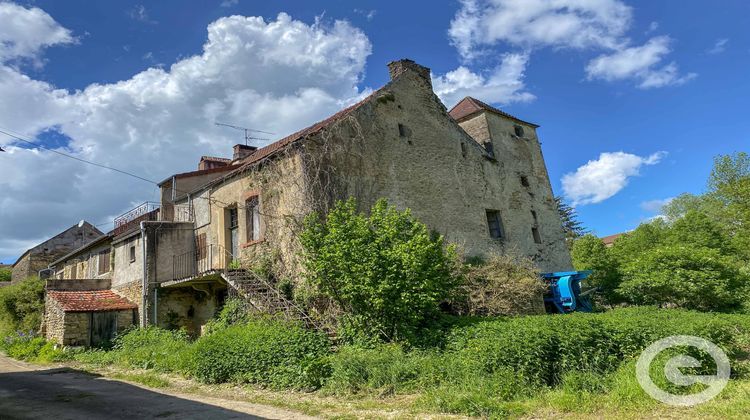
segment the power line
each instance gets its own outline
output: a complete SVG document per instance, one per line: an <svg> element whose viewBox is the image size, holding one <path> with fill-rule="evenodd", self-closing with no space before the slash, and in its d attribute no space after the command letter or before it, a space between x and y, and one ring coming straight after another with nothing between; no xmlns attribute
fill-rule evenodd
<svg viewBox="0 0 750 420"><path fill-rule="evenodd" d="M31 145L74 160L97 167L114 171L124 175L133 177L140 180L153 184L159 187L159 183L149 179L127 171L112 167L107 165L101 164L77 157L48 147L24 138L20 135L14 134L12 130L0 128L0 133L4 134L9 137L22 141ZM221 204L225 206L235 206L233 203L227 203L208 197L204 197L200 196L194 197L191 196L191 200L195 198L208 200L211 203ZM190 192L178 190L172 186L173 190L178 193L190 195ZM245 207L238 204L236 204L237 209L245 209Z"/></svg>

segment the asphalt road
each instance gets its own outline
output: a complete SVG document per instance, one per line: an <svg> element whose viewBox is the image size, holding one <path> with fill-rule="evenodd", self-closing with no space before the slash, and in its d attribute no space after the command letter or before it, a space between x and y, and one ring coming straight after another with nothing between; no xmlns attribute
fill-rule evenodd
<svg viewBox="0 0 750 420"><path fill-rule="evenodd" d="M0 419L50 419L54 420L73 419L147 419L151 418L176 419L236 419L295 418L300 416L273 408L243 402L155 391L120 381L111 380L68 368L40 368L13 360L0 354Z"/></svg>

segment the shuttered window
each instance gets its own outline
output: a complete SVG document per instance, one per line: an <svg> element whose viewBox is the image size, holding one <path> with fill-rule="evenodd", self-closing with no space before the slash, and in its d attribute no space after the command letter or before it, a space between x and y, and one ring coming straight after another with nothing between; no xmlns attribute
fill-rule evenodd
<svg viewBox="0 0 750 420"><path fill-rule="evenodd" d="M259 203L259 196L253 196L248 199L245 204L246 209L247 233L247 241L249 242L259 240L261 237L261 217Z"/></svg>
<svg viewBox="0 0 750 420"><path fill-rule="evenodd" d="M207 256L207 237L206 233L202 233L196 236L196 255L198 260L204 260Z"/></svg>
<svg viewBox="0 0 750 420"><path fill-rule="evenodd" d="M108 250L103 251L98 254L98 275L104 274L110 271L110 259L111 253L110 249L106 249Z"/></svg>

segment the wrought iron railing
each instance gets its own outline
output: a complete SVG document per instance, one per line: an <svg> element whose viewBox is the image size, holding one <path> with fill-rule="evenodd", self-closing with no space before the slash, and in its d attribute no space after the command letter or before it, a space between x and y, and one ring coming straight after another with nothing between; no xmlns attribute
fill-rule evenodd
<svg viewBox="0 0 750 420"><path fill-rule="evenodd" d="M159 208L159 204L154 202L144 202L144 203L114 219L114 235L116 236L129 230L142 221L146 220L147 221L158 220Z"/></svg>
<svg viewBox="0 0 750 420"><path fill-rule="evenodd" d="M222 246L214 244L209 244L206 246L181 254L173 256L172 278L167 280L180 280L226 270L233 268L235 257L227 249Z"/></svg>

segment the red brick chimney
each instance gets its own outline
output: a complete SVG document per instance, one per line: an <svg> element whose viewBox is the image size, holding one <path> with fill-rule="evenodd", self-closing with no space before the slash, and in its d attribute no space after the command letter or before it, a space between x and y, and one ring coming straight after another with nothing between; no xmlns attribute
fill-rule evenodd
<svg viewBox="0 0 750 420"><path fill-rule="evenodd" d="M233 162L244 158L254 153L257 147L240 144L236 144L233 148Z"/></svg>

